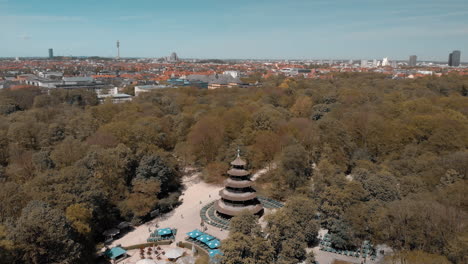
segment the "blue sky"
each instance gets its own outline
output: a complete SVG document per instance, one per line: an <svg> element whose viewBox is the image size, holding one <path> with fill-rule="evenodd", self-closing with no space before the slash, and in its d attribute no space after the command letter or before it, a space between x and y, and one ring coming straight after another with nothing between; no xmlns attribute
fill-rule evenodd
<svg viewBox="0 0 468 264"><path fill-rule="evenodd" d="M167 56L174 51L182 58L237 58L358 59L363 58L367 59L387 57L391 59L405 59L415 53L420 59L445 61L452 50L458 49L462 51L462 61L468 61L468 0L462 0L260 0L201 0L195 1L129 0L0 0L0 57L47 56L47 48L54 48L55 55L93 56L116 56L115 41L121 40L121 55L125 57L156 57Z"/></svg>

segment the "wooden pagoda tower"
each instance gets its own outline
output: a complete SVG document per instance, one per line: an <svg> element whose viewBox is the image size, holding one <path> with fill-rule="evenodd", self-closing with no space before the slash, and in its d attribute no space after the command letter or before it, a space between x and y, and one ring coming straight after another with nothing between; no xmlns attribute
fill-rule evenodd
<svg viewBox="0 0 468 264"><path fill-rule="evenodd" d="M240 157L240 151L239 151L235 160L231 162L231 169L226 172L230 176L226 181L225 186L226 187L219 192L221 198L214 204L217 213L222 216L228 218L235 216L246 210L253 214L261 215L263 212L263 206L257 198L256 190L252 187L253 183L250 172L246 169L247 162Z"/></svg>

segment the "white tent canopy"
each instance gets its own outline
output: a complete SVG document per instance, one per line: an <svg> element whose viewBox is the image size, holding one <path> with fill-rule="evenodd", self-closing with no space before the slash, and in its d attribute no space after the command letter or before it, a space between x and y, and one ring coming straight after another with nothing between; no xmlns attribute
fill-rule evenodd
<svg viewBox="0 0 468 264"><path fill-rule="evenodd" d="M181 257L183 255L184 251L182 248L172 248L174 249L169 249L165 254L166 257L170 259L175 259Z"/></svg>
<svg viewBox="0 0 468 264"><path fill-rule="evenodd" d="M150 259L142 259L138 261L137 260L136 264L156 264L156 262L154 260Z"/></svg>
<svg viewBox="0 0 468 264"><path fill-rule="evenodd" d="M176 262L176 264L195 264L195 258L191 256L187 256L179 258Z"/></svg>

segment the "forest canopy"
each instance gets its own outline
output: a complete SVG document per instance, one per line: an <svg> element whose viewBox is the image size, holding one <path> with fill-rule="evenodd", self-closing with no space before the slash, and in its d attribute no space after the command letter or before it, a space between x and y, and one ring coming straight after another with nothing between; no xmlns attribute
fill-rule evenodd
<svg viewBox="0 0 468 264"><path fill-rule="evenodd" d="M320 217L318 221L291 219L299 230L310 226L312 235L319 224L340 238L332 242L336 248L351 249L364 240L386 243L407 255L413 252L442 256L454 263L462 263L467 246L468 107L468 98L463 89L468 86L468 78L455 76L429 77L413 80L392 80L376 74L342 74L331 80L313 80L275 76L263 80L261 87L221 89L210 91L191 88L169 89L152 92L123 104L99 104L93 92L79 90L73 91L55 90L47 94L36 88L16 90L0 90L0 252L0 263L88 263L95 251L95 245L103 240L102 232L124 220L137 224L147 220L151 211L166 212L177 206L181 185L181 169L189 165L203 169L205 181L222 182L226 164L234 157L238 145L253 169L269 167L271 171L257 180L257 188L262 194L284 201L293 196L306 201ZM254 234L246 234L241 230L229 238L248 239L252 237L263 243L269 254L262 256L266 264L276 253L284 264L307 258L304 252L292 252L294 246L314 243L310 235L293 241L282 236L281 213L269 219L268 230L280 237L281 244L273 244ZM255 251L247 253L249 257L255 256ZM33 235L40 228L40 235ZM293 205L286 210L295 210Z"/></svg>

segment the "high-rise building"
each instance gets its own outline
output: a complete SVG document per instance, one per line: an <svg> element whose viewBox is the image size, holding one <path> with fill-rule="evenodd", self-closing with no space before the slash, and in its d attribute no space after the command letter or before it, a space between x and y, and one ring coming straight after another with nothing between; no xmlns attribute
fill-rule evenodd
<svg viewBox="0 0 468 264"><path fill-rule="evenodd" d="M409 57L409 61L408 66L413 67L415 67L417 63L417 57L416 55L412 55Z"/></svg>
<svg viewBox="0 0 468 264"><path fill-rule="evenodd" d="M364 68L368 67L368 61L366 60L361 60L361 67Z"/></svg>
<svg viewBox="0 0 468 264"><path fill-rule="evenodd" d="M176 53L174 52L173 52L168 59L169 62L175 62L179 61L179 59Z"/></svg>
<svg viewBox="0 0 468 264"><path fill-rule="evenodd" d="M456 67L460 66L461 52L458 50L456 50L449 54L449 58L448 65L451 66Z"/></svg>
<svg viewBox="0 0 468 264"><path fill-rule="evenodd" d="M460 66L461 62L461 52L458 50L452 52L453 56L453 62L454 66Z"/></svg>
<svg viewBox="0 0 468 264"><path fill-rule="evenodd" d="M49 55L49 59L51 59L55 56L53 54L53 50L51 47L48 51Z"/></svg>
<svg viewBox="0 0 468 264"><path fill-rule="evenodd" d="M385 58L383 58L382 63L382 65L383 67L391 65L389 63L389 61L387 57Z"/></svg>

